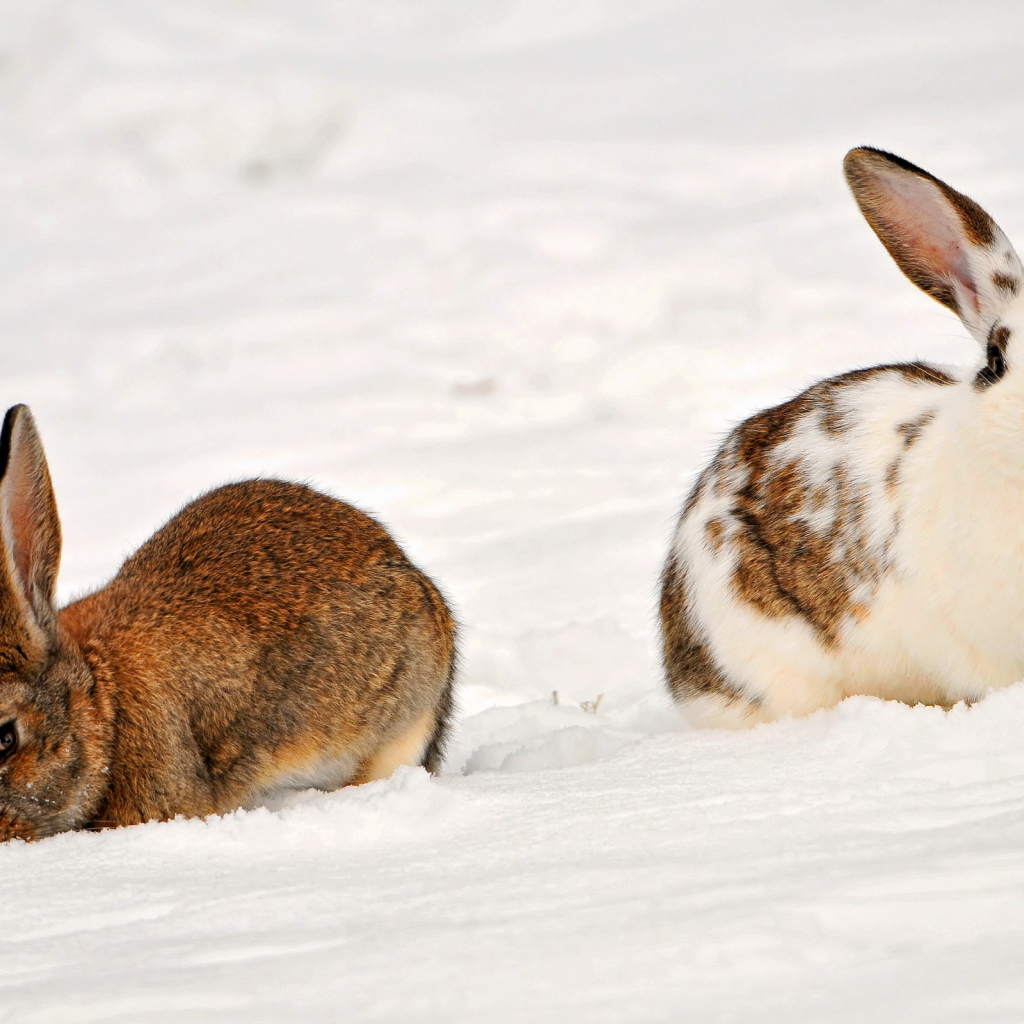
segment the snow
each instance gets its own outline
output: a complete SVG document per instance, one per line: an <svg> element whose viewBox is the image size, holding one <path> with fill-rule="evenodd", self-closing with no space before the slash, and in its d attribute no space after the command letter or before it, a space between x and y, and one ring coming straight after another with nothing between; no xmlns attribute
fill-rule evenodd
<svg viewBox="0 0 1024 1024"><path fill-rule="evenodd" d="M64 523L63 597L96 585L185 500L225 480L266 473L309 481L375 512L445 589L464 624L459 726L443 778L405 769L390 780L332 794L301 793L269 809L0 847L0 1021L573 1021L1019 1021L1023 1015L1024 685L951 712L853 698L832 711L739 734L695 731L677 716L660 688L654 609L658 573L683 493L730 423L826 374L889 359L971 360L974 346L956 320L905 283L860 218L839 173L844 151L862 142L896 150L975 197L1024 245L1024 7L1001 0L941 4L622 0L347 0L5 1L0 9L0 405L28 401L43 432Z"/></svg>

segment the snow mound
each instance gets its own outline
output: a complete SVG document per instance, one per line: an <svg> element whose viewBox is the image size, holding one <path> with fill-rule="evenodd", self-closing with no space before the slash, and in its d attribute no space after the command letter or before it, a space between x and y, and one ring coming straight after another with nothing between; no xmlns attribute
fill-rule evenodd
<svg viewBox="0 0 1024 1024"><path fill-rule="evenodd" d="M510 707L494 707L461 720L448 759L449 769L468 774L480 771L520 772L570 767L605 758L653 733L680 727L679 718L665 699L650 697L615 708L602 710L604 694L577 706L557 704L552 700L531 702Z"/></svg>

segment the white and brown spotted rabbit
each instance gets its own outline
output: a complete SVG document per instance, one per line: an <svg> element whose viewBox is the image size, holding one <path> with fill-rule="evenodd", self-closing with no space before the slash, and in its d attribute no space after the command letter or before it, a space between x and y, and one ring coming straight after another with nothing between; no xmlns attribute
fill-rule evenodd
<svg viewBox="0 0 1024 1024"><path fill-rule="evenodd" d="M63 830L125 825L180 815L203 816L254 804L282 790L310 787L328 789L387 776L400 764L439 766L451 703L455 626L443 598L379 524L356 509L301 485L258 479L222 487L189 504L128 559L108 586L57 611L52 600L61 547L59 519L45 458L29 409L18 405L7 412L0 438L0 839L37 839Z"/></svg>
<svg viewBox="0 0 1024 1024"><path fill-rule="evenodd" d="M664 574L661 607L665 664L670 690L699 723L737 727L812 712L855 694L944 705L971 700L1024 678L1024 269L1003 232L977 204L918 167L886 152L859 147L845 159L846 177L863 214L904 273L919 287L955 312L983 349L979 366L955 372L916 362L862 369L818 383L793 399L756 415L734 428L685 503Z"/></svg>

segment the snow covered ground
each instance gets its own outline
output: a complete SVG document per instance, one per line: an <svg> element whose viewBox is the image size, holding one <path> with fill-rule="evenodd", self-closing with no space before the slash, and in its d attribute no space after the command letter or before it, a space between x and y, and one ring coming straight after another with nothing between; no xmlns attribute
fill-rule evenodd
<svg viewBox="0 0 1024 1024"><path fill-rule="evenodd" d="M375 512L445 589L465 626L460 723L444 778L410 770L358 790L296 796L279 808L0 847L0 1022L311 1021L379 1022L1021 1021L1024 1007L1024 686L949 713L857 698L830 712L737 735L689 730L660 691L654 613L657 576L678 505L694 474L731 422L825 374L888 359L969 360L975 351L957 321L902 280L844 192L839 161L852 144L893 148L977 198L1024 247L1024 6L998 2L551 0L2 0L0 25L0 405L30 402L44 435L64 522L63 596L94 586L185 499L228 479L263 473L308 480Z"/></svg>

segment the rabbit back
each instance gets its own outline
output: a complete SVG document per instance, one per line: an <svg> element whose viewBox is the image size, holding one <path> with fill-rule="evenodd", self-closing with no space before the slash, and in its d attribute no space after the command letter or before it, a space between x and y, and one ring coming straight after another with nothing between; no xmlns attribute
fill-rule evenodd
<svg viewBox="0 0 1024 1024"><path fill-rule="evenodd" d="M455 624L440 593L377 522L349 505L300 485L257 479L220 488L189 504L130 557L107 587L66 607L59 621L81 647L104 698L114 706L114 726L109 755L111 784L95 824L122 824L181 813L200 815L251 805L282 789L316 786L328 789L385 775L400 762L439 767L449 714L455 653Z"/></svg>
<svg viewBox="0 0 1024 1024"><path fill-rule="evenodd" d="M889 604L907 600L901 569L907 544L915 542L916 524L906 515L929 471L930 454L945 435L956 377L941 369L918 362L859 370L819 383L788 402L756 414L733 430L697 482L683 508L662 579L661 608L664 662L670 692L701 722L741 726L828 706L854 691L923 698L935 695L924 675L894 664L892 638L884 636Z"/></svg>

